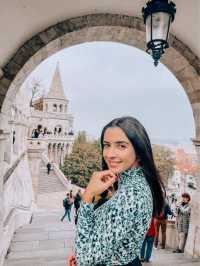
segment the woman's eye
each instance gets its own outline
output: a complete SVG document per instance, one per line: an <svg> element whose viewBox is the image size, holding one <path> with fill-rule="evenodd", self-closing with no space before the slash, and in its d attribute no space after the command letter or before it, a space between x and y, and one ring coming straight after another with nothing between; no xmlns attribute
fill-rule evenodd
<svg viewBox="0 0 200 266"><path fill-rule="evenodd" d="M109 147L109 144L105 144L104 142L103 147L106 148L104 147Z"/></svg>
<svg viewBox="0 0 200 266"><path fill-rule="evenodd" d="M124 145L119 145L120 150L121 149L125 149L127 147Z"/></svg>

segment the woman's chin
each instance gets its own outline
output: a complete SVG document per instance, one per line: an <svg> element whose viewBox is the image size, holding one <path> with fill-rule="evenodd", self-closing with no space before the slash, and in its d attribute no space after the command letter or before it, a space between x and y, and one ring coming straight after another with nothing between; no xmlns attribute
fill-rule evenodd
<svg viewBox="0 0 200 266"><path fill-rule="evenodd" d="M109 168L114 174L118 174L124 170L119 167L111 167Z"/></svg>

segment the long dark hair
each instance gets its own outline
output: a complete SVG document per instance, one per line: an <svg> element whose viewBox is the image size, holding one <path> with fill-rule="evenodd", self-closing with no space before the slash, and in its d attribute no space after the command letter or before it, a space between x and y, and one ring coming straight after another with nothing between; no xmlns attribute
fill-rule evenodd
<svg viewBox="0 0 200 266"><path fill-rule="evenodd" d="M102 153L102 169L104 170L109 169L103 157L103 146L104 136L106 129L113 127L118 127L123 130L127 137L133 145L136 155L139 160L139 164L142 168L147 181L150 187L152 193L153 201L153 217L158 216L163 211L165 190L164 185L157 170L154 162L152 149L150 141L147 133L145 129L140 122L136 119L132 117L120 117L122 118L117 118L113 120L109 123L103 128L100 141L101 141Z"/></svg>

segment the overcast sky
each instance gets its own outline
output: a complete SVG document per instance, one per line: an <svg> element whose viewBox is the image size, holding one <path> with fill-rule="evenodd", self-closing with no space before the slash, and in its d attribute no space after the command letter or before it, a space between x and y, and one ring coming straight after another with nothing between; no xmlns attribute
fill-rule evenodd
<svg viewBox="0 0 200 266"><path fill-rule="evenodd" d="M69 100L69 112L74 115L74 128L76 133L79 130L86 130L91 136L98 137L103 126L112 119L120 116L129 115L133 116L140 120L148 131L150 138L173 139L189 139L194 136L194 121L191 106L183 88L170 71L165 66L161 64L155 69L151 57L145 53L135 48L122 44L107 42L94 42L74 46L61 51L50 57L38 66L29 78L29 82L34 78L40 80L45 89L48 90L57 61L59 62L62 81L66 96Z"/></svg>

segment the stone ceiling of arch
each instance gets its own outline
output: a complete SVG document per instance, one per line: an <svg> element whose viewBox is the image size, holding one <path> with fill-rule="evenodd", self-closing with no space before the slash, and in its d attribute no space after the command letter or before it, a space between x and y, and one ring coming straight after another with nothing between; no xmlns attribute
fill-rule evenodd
<svg viewBox="0 0 200 266"><path fill-rule="evenodd" d="M15 95L25 79L38 64L52 54L64 48L80 43L88 41L116 41L140 48L144 50L145 48L145 28L142 20L136 17L131 17L118 15L104 14L97 15L91 15L74 18L55 25L45 30L26 42L18 51L4 68L5 75L0 79L0 107L3 105L2 113L8 111ZM199 102L200 104L200 59L182 42L172 35L170 35L171 48L167 50L166 54L163 59L163 63L170 69L182 84L186 92L193 107L193 111L198 109L200 114ZM197 116L195 118L196 122L199 121L200 117L196 120Z"/></svg>
<svg viewBox="0 0 200 266"><path fill-rule="evenodd" d="M0 33L1 31L0 40L1 45L0 54L0 67L3 67L20 47L30 38L48 27L66 19L79 16L90 14L104 13L119 14L141 17L141 7L148 1L146 0L98 0L90 1L92 0L62 0L56 1L42 0L25 0L19 1L7 0L0 4ZM177 13L176 20L173 25L172 30L173 33L188 46L191 48L194 53L200 57L200 34L199 30L200 20L200 0L173 0L177 5L178 12Z"/></svg>
<svg viewBox="0 0 200 266"><path fill-rule="evenodd" d="M120 26L100 26L86 27L80 30L68 33L50 42L41 49L37 48L38 52L28 60L26 64L20 69L10 87L6 98L11 102L26 78L34 69L38 65L45 59L60 50L80 43L98 41L113 41L122 43L139 48L140 49L145 50L145 34L143 25L141 20L137 19L133 19L132 23L135 28L124 27ZM200 102L200 94L198 93L200 90L200 79L195 69L184 56L184 52L186 48L181 46L181 42L176 39L172 36L170 36L171 40L173 46L168 50L162 60L163 63L167 66L182 84L189 98L191 103ZM43 37L46 38L46 41L51 40L52 36L49 32L46 32ZM119 20L119 25L125 23L123 18L114 16ZM101 15L101 20L103 16L104 19L108 18L108 15ZM191 57L193 57L189 50L187 53ZM56 33L55 26L53 31L49 31ZM126 23L130 23L129 19ZM93 20L96 20L94 15ZM92 23L92 19L91 21L88 25Z"/></svg>

